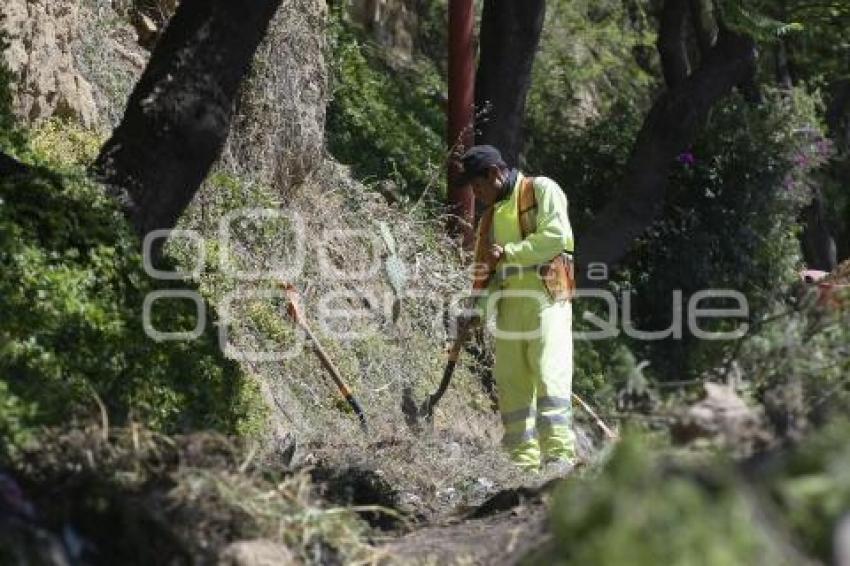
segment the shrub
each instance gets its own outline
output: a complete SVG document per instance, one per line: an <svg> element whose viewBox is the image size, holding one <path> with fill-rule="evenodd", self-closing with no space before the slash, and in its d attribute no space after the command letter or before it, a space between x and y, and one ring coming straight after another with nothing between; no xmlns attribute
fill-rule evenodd
<svg viewBox="0 0 850 566"><path fill-rule="evenodd" d="M164 431L202 426L227 431L256 431L265 415L256 383L220 354L211 323L199 339L189 342L155 342L144 333L142 306L149 292L179 287L151 280L143 271L139 242L114 202L81 171L96 156L101 137L74 124L52 119L27 135L16 125L11 109L8 70L0 64L0 148L31 164L31 174L0 180L0 439L7 454L28 438L31 426L62 423L79 416L88 416L102 408L114 423L136 418ZM193 302L172 299L152 309L151 326L167 333L194 328L196 316Z"/></svg>
<svg viewBox="0 0 850 566"><path fill-rule="evenodd" d="M641 4L607 0L601 1L560 1L548 3L539 52L535 60L527 107L527 139L525 157L529 170L559 180L570 198L571 218L579 229L584 228L594 212L604 205L619 183L655 80L646 65L635 64L639 52L654 52L654 35L649 30Z"/></svg>
<svg viewBox="0 0 850 566"><path fill-rule="evenodd" d="M736 484L734 476L728 466L715 463L701 466L699 471L677 466L650 455L650 448L633 436L620 444L600 475L586 480L567 480L558 489L550 506L554 544L544 555L535 555L530 563L601 565L634 564L638 565L663 564L677 565L694 564L718 565L753 563L779 563L780 556L762 527L753 520L757 514Z"/></svg>
<svg viewBox="0 0 850 566"><path fill-rule="evenodd" d="M437 99L444 87L432 62L421 59L406 68L382 58L381 51L369 42L362 33L344 19L340 11L335 11L331 26L332 100L328 108L326 133L329 150L339 160L352 166L354 173L362 178L392 179L406 194L418 195L427 189L436 187L438 192L444 192L442 177L444 116Z"/></svg>
<svg viewBox="0 0 850 566"><path fill-rule="evenodd" d="M153 282L143 271L138 242L112 200L80 173L57 174L41 169L26 177L0 182L0 373L5 422L18 425L59 424L79 415L91 414L102 401L112 421L142 420L159 429L172 430L201 426L230 431L239 429L263 412L255 383L220 355L214 333L208 329L198 340L156 342L146 335L142 322L142 306L148 292L178 287ZM169 332L189 330L195 326L195 306L191 301L170 299L153 308L151 323L155 329Z"/></svg>
<svg viewBox="0 0 850 566"><path fill-rule="evenodd" d="M670 325L673 292L680 289L686 302L694 292L706 289L732 289L745 294L751 321L760 318L785 296L796 278L800 260L797 217L811 195L810 174L826 160L830 149L821 136L816 114L817 100L799 90L790 96L768 90L764 104L752 105L736 95L725 100L713 112L709 123L692 148L684 152L673 170L665 207L660 219L647 232L631 257L629 283L636 292L634 320L639 328L658 329ZM696 340L686 329L683 340L670 339L641 347L645 355L650 356L657 371L675 378L682 374L695 376L719 362L730 342ZM718 320L712 325L701 323L705 330L718 331L737 327L740 321Z"/></svg>
<svg viewBox="0 0 850 566"><path fill-rule="evenodd" d="M850 387L846 379L850 369L850 311L829 312L813 304L814 296L808 296L799 307L782 306L763 319L739 345L735 361L741 373L750 383L756 398L765 405L766 413L780 436L798 437L810 424L821 425L837 417L843 417L850 406Z"/></svg>
<svg viewBox="0 0 850 566"><path fill-rule="evenodd" d="M602 470L591 477L573 477L558 484L549 509L554 543L526 557L525 563L600 565L700 564L711 565L828 563L833 557L833 538L850 502L850 452L846 441L849 423L838 419L789 451L759 457L759 461L737 466L715 454L684 458L682 453L662 452L647 443L646 437L629 434L620 443Z"/></svg>
<svg viewBox="0 0 850 566"><path fill-rule="evenodd" d="M86 129L73 122L52 118L40 124L29 133L29 143L32 149L32 156L51 166L57 166L65 168L80 165L87 166L94 162L103 144L106 140L103 135L91 130Z"/></svg>
<svg viewBox="0 0 850 566"><path fill-rule="evenodd" d="M805 549L827 564L833 559L833 538L837 532L836 526L846 518L846 511L850 505L850 447L846 441L849 428L845 417L832 423L809 438L771 470L764 479L771 488L771 492L793 533Z"/></svg>

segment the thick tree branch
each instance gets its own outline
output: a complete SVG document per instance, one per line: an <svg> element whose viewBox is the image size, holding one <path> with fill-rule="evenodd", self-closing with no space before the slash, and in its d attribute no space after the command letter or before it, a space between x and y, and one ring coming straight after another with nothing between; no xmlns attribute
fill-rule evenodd
<svg viewBox="0 0 850 566"><path fill-rule="evenodd" d="M850 145L850 79L844 79L837 82L833 87L833 95L827 109L826 118L830 136L835 139L841 149L847 149Z"/></svg>
<svg viewBox="0 0 850 566"><path fill-rule="evenodd" d="M10 176L23 175L30 172L30 168L8 155L0 151L0 178Z"/></svg>
<svg viewBox="0 0 850 566"><path fill-rule="evenodd" d="M789 90L793 87L793 79L791 73L785 41L780 38L774 47L775 73L777 82L781 88Z"/></svg>
<svg viewBox="0 0 850 566"><path fill-rule="evenodd" d="M816 189L811 203L804 208L801 215L804 227L801 239L804 260L809 268L831 272L837 266L837 252L836 243L829 225L824 197L820 190Z"/></svg>
<svg viewBox="0 0 850 566"><path fill-rule="evenodd" d="M692 143L713 105L731 92L734 86L746 81L755 72L756 52L753 40L729 31L721 31L717 43L697 70L676 88L663 93L652 107L640 131L628 163L623 188L617 196L600 214L589 231L577 239L578 262L584 275L589 263L603 263L610 266L622 259L633 243L654 220L663 204L670 167L674 163L675 157Z"/></svg>
<svg viewBox="0 0 850 566"><path fill-rule="evenodd" d="M664 78L668 88L675 88L689 76L691 67L688 55L686 36L686 25L688 20L689 10L687 0L667 0L664 4L661 16L660 27L657 41L657 45L660 56Z"/></svg>
<svg viewBox="0 0 850 566"><path fill-rule="evenodd" d="M696 34L697 42L701 55L705 56L715 44L717 39L718 28L717 23L714 17L712 3L708 0L689 0L689 9L692 25Z"/></svg>
<svg viewBox="0 0 850 566"><path fill-rule="evenodd" d="M476 105L479 110L488 109L487 113L476 125L479 132L475 142L494 145L499 148L508 165L516 166L522 145L522 124L528 90L530 86L532 66L542 30L545 13L545 0L525 0L521 2L501 2L494 0L486 0L483 8L480 43L480 59L476 79Z"/></svg>
<svg viewBox="0 0 850 566"><path fill-rule="evenodd" d="M93 173L120 202L140 237L152 230L173 227L205 177L220 152L229 129L234 99L272 16L282 0L183 0L155 49L144 73L131 95L124 118L102 150L93 168Z"/></svg>

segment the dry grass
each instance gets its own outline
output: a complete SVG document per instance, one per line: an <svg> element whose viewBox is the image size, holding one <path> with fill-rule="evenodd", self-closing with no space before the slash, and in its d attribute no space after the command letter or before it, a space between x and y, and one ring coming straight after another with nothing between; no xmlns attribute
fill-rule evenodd
<svg viewBox="0 0 850 566"><path fill-rule="evenodd" d="M445 360L445 309L426 300L405 300L399 325L393 325L382 301L393 294L383 270L360 282L319 272L317 239L330 229L361 230L380 242L378 221L386 222L399 246L399 256L410 272L408 291L442 299L466 289L468 279L462 268L464 258L454 243L444 236L444 226L426 195L420 203L404 208L388 205L381 196L351 179L347 169L324 158L322 143L327 84L322 28L325 15L310 1L285 5L274 21L237 106L231 135L219 162L181 222L181 227L196 229L204 236L208 263L199 283L215 310L228 292L275 288L277 281L241 281L225 274L217 263L223 253L217 235L221 217L242 207L268 207L298 213L306 220L309 239L304 270L293 281L304 294L307 316L368 413L371 429L370 437L364 437L316 358L308 350L293 360L281 362L244 362L243 367L259 379L268 405L273 408L269 430L272 439L294 436L300 444L294 462L321 461L330 466L355 465L381 471L404 499L416 502L416 513L426 513L458 498L444 493L475 492L478 478L499 487L513 472L498 452L499 425L468 354L438 410L435 434L417 438L408 431L400 410L402 389L410 387L418 399L424 399L437 385ZM90 30L78 47L84 73L94 86L104 124L114 124L141 68L132 62L146 55L133 42L126 20L94 0L87 0ZM279 302L260 299L233 304L232 342L250 349L275 349L290 343L295 333ZM231 248L237 264L243 268L286 265L284 222L235 229ZM346 322L345 329L362 333L359 339L332 340L316 321L318 301L332 292L350 292L349 306L363 307L366 318ZM373 251L364 239L336 239L328 252L329 260L352 270L367 266ZM174 254L189 263L194 252L190 246L174 241ZM120 53L129 50L138 57L127 58Z"/></svg>
<svg viewBox="0 0 850 566"><path fill-rule="evenodd" d="M443 309L424 300L404 300L400 323L393 325L380 297L394 296L382 269L361 281L319 273L319 243L328 229L357 230L380 243L378 219L389 225L410 274L408 289L417 296L444 298L464 291L468 280L462 266L462 254L444 234L441 219L386 204L383 198L350 179L342 166L328 162L287 197L275 197L271 189L234 187L229 190L252 190L250 201L259 206L276 206L304 217L309 237L304 271L292 281L303 293L306 314L324 346L356 392L368 415L371 433L363 435L317 359L308 348L294 359L275 362L246 362L245 367L261 378L268 401L275 409L271 430L278 436L294 434L299 445L295 462L343 468L353 466L377 471L396 489L399 506L420 515L478 500L499 487L514 482L514 471L499 452L500 423L474 369L472 357L466 354L450 389L438 408L434 431L416 437L407 427L401 409L402 391L408 386L421 401L436 388L445 360L446 334ZM234 340L252 350L263 344L284 348L295 332L278 301L260 300L234 306L235 324ZM240 266L276 267L287 259L280 254L283 232L271 228L265 237L253 228L237 241ZM184 226L199 230L208 239L208 248L216 248L217 219L228 210L223 187L210 184L202 190ZM317 320L320 300L332 293L347 293L346 305L364 316L344 322L343 330L358 333L358 338L336 340L325 332ZM363 238L337 238L328 254L331 261L358 272L368 265L373 252ZM275 281L248 282L226 277L212 265L200 283L215 305L227 291L275 288ZM204 215L204 210L218 210L218 215Z"/></svg>
<svg viewBox="0 0 850 566"><path fill-rule="evenodd" d="M362 541L368 526L358 519L353 509L329 507L320 503L307 473L282 473L279 467L269 468L258 454L240 440L207 433L168 437L133 426L104 433L99 427L67 432L45 431L37 447L25 454L16 465L15 473L22 479L26 495L32 499L44 524L71 524L92 546L100 561L115 563L178 563L187 558L193 563L212 563L227 544L237 540L265 539L285 544L306 564L317 556L334 557L347 563L373 562L375 552Z"/></svg>

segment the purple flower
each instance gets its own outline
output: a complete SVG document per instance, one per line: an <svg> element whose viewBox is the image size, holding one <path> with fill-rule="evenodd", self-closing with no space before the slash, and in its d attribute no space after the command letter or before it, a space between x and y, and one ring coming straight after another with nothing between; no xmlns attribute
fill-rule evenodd
<svg viewBox="0 0 850 566"><path fill-rule="evenodd" d="M686 166L692 166L697 162L693 153L689 151L686 151L679 154L676 158L678 162Z"/></svg>
<svg viewBox="0 0 850 566"><path fill-rule="evenodd" d="M795 166L800 167L806 167L809 163L809 159L806 155L798 153L794 156L793 161Z"/></svg>

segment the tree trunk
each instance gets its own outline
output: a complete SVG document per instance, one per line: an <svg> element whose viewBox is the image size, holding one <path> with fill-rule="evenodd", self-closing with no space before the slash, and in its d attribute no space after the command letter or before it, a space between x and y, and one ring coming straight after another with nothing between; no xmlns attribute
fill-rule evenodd
<svg viewBox="0 0 850 566"><path fill-rule="evenodd" d="M521 2L501 2L497 0L484 0L480 37L480 58L475 87L477 111L487 110L476 123L479 133L476 137L476 143L493 145L500 150L505 161L511 166L516 166L522 146L522 125L527 94L531 83L531 72L543 25L545 13L545 0L525 0Z"/></svg>
<svg viewBox="0 0 850 566"><path fill-rule="evenodd" d="M27 166L21 163L12 157L0 152L0 178L22 175L27 173L31 170Z"/></svg>
<svg viewBox="0 0 850 566"><path fill-rule="evenodd" d="M584 285L591 284L586 280L587 268L591 263L611 266L623 258L636 238L652 223L663 204L670 167L679 153L686 150L703 124L711 107L719 100L731 92L734 86L746 81L755 71L756 53L754 40L723 29L719 35L718 41L705 58L700 67L677 87L662 94L653 105L640 131L628 163L622 189L617 197L603 209L588 232L578 238L577 252Z"/></svg>
<svg viewBox="0 0 850 566"><path fill-rule="evenodd" d="M827 109L826 118L829 134L836 142L840 149L845 150L850 147L850 79L842 79L833 86L833 96Z"/></svg>
<svg viewBox="0 0 850 566"><path fill-rule="evenodd" d="M668 88L673 89L680 85L690 74L690 63L688 53L686 37L686 25L688 21L689 9L686 0L666 0L661 16L657 45L660 56L665 82Z"/></svg>
<svg viewBox="0 0 850 566"><path fill-rule="evenodd" d="M780 87L786 90L791 90L793 87L793 81L790 70L786 45L783 39L779 39L773 48L774 49L775 69L776 80Z"/></svg>
<svg viewBox="0 0 850 566"><path fill-rule="evenodd" d="M155 48L147 67L131 96L123 120L103 148L93 167L93 173L121 205L140 238L152 230L173 228L181 213L189 203L221 151L229 129L234 99L270 20L282 0L183 0Z"/></svg>
<svg viewBox="0 0 850 566"><path fill-rule="evenodd" d="M826 215L824 199L820 190L816 190L813 200L802 212L802 216L804 228L802 235L802 249L805 262L808 268L830 272L835 269L837 262L837 254L836 243L831 233Z"/></svg>
<svg viewBox="0 0 850 566"><path fill-rule="evenodd" d="M713 6L710 0L689 0L689 10L700 53L703 56L708 53L715 44L717 38L718 26L713 10Z"/></svg>
<svg viewBox="0 0 850 566"><path fill-rule="evenodd" d="M448 13L449 32L448 39L448 97L446 143L450 157L447 172L447 188L450 219L448 226L450 236L460 236L464 249L471 250L474 245L475 198L470 183L461 183L461 173L459 157L475 143L474 123L475 119L474 85L475 55L474 37L475 13L473 0L449 0Z"/></svg>

